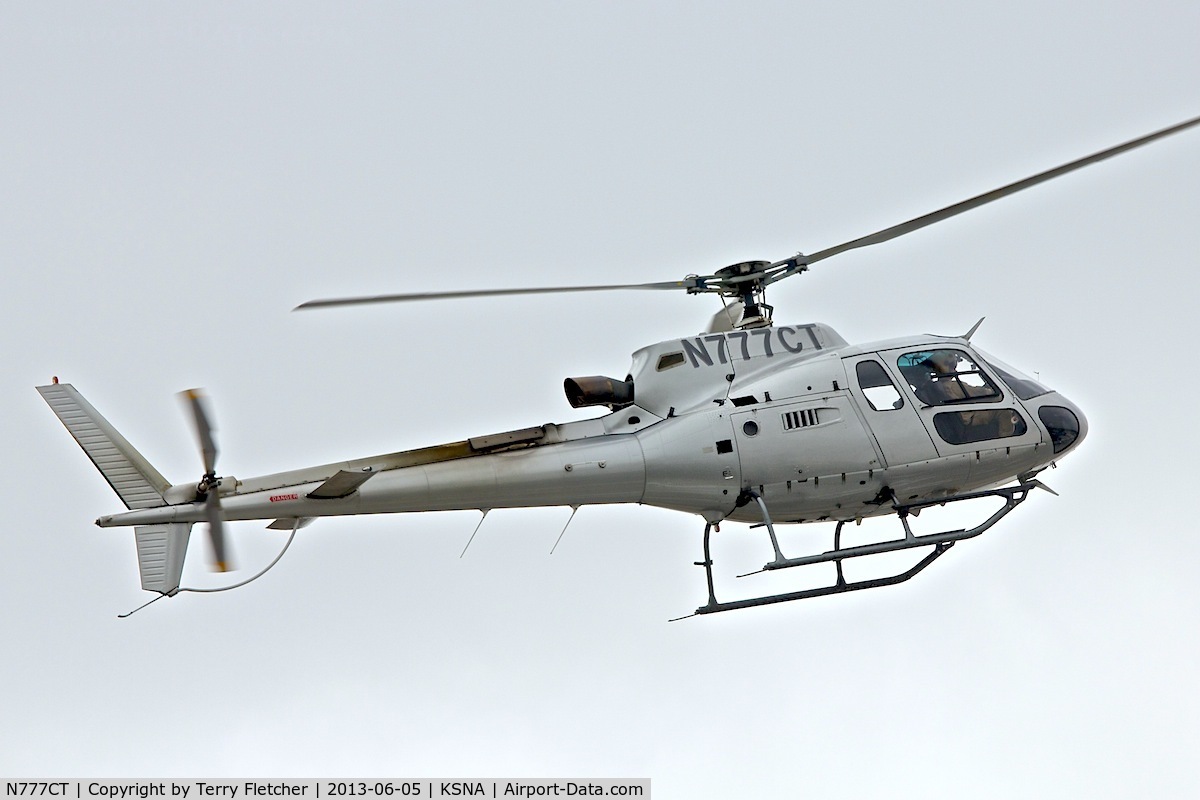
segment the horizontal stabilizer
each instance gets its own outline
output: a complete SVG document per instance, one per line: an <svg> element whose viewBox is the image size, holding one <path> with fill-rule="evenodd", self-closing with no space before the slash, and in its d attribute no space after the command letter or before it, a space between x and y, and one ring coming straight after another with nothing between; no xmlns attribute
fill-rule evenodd
<svg viewBox="0 0 1200 800"><path fill-rule="evenodd" d="M173 596L179 588L192 523L169 523L167 524L134 527L142 589Z"/></svg>
<svg viewBox="0 0 1200 800"><path fill-rule="evenodd" d="M316 517L285 517L276 519L266 526L269 530L281 530L292 531L299 528L304 528L314 521Z"/></svg>
<svg viewBox="0 0 1200 800"><path fill-rule="evenodd" d="M310 499L335 499L348 496L353 493L364 483L375 474L369 467L364 470L356 471L340 470L307 495Z"/></svg>
<svg viewBox="0 0 1200 800"><path fill-rule="evenodd" d="M54 384L36 387L43 398L119 496L128 509L152 508L165 505L163 494L171 484L93 407L69 384Z"/></svg>

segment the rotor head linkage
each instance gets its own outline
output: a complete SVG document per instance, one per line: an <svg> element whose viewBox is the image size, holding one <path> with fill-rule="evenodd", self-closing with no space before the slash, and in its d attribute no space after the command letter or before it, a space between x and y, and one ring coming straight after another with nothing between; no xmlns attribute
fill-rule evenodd
<svg viewBox="0 0 1200 800"><path fill-rule="evenodd" d="M791 275L807 270L807 259L800 253L793 257L776 263L760 260L740 262L725 267L708 276L689 275L685 280L689 294L711 293L741 303L743 311L741 317L734 327L741 329L770 326L773 308L764 302L766 286Z"/></svg>

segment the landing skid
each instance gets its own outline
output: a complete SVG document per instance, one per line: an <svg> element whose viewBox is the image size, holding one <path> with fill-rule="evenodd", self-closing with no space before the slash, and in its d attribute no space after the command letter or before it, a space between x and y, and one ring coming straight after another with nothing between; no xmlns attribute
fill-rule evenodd
<svg viewBox="0 0 1200 800"><path fill-rule="evenodd" d="M893 504L905 534L903 539L845 548L840 547L841 530L846 521L838 521L834 535L834 549L821 554L789 558L782 553L765 501L754 490L748 490L746 499L757 502L776 557L761 570L738 577L811 564L835 562L838 580L831 586L725 602L718 601L715 596L710 541L713 523L706 524L703 539L704 560L695 565L705 567L709 602L696 610L692 616L804 599L892 585L907 581L925 569L957 542L980 535L1022 503L1033 488L1044 488L1039 481L1028 481L1016 486L963 494L935 500L909 504ZM969 529L959 529L921 536L914 535L908 521L909 515L918 513L924 508L986 497L999 497L1005 500L1004 505L979 525ZM844 559L904 550L923 546L933 546L933 550L909 570L888 577L852 582L844 580L842 565Z"/></svg>

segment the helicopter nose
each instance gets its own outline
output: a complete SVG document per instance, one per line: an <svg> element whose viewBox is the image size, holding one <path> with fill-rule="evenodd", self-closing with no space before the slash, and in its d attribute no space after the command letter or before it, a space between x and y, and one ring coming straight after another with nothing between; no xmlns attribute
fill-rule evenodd
<svg viewBox="0 0 1200 800"><path fill-rule="evenodd" d="M1088 424L1085 416L1078 406L1058 394L1038 408L1038 416L1051 438L1054 454L1063 454L1073 449L1087 437Z"/></svg>

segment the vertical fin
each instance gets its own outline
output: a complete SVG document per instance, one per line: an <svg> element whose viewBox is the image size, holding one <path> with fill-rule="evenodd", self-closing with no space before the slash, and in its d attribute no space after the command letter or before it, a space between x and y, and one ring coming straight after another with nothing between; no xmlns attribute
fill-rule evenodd
<svg viewBox="0 0 1200 800"><path fill-rule="evenodd" d="M142 589L172 596L178 591L192 523L168 523L156 525L134 527Z"/></svg>

